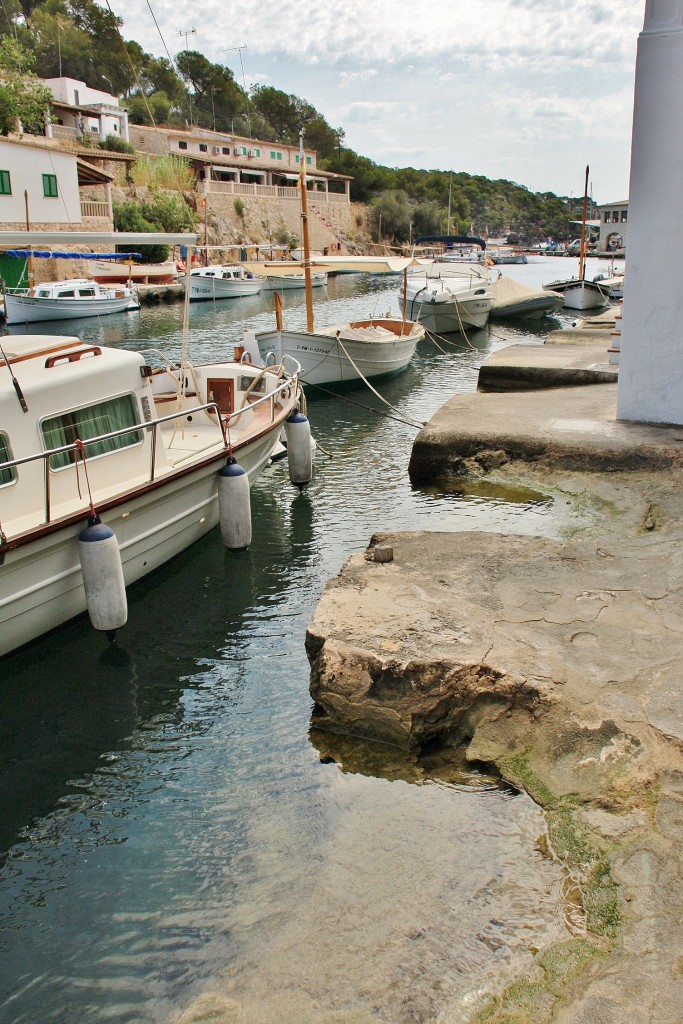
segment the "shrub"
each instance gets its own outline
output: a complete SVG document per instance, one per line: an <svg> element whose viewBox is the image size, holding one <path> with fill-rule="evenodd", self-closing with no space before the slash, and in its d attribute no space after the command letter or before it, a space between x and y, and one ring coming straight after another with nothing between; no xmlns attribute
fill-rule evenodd
<svg viewBox="0 0 683 1024"><path fill-rule="evenodd" d="M245 205L243 201L239 198L234 198L234 208L236 213L238 217L243 218L245 210Z"/></svg>

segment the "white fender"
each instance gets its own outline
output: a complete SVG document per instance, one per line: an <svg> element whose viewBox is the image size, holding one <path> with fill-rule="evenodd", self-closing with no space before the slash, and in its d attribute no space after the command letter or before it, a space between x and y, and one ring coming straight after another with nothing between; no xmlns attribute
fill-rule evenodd
<svg viewBox="0 0 683 1024"><path fill-rule="evenodd" d="M251 543L252 533L249 480L245 470L239 466L234 458L230 458L218 473L218 493L219 517L222 540L225 547L231 550L246 550Z"/></svg>
<svg viewBox="0 0 683 1024"><path fill-rule="evenodd" d="M287 442L287 452L290 480L301 489L310 482L312 475L312 453L310 424L306 416L296 410L287 420L285 426Z"/></svg>
<svg viewBox="0 0 683 1024"><path fill-rule="evenodd" d="M90 519L87 527L80 532L78 546L87 608L91 623L95 629L106 633L109 639L113 639L115 632L127 622L127 600L120 553L116 536L110 528L96 516Z"/></svg>

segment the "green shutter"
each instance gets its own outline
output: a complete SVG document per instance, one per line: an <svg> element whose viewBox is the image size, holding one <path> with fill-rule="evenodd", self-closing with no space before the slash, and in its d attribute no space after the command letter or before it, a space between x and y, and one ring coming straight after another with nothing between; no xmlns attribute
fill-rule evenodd
<svg viewBox="0 0 683 1024"><path fill-rule="evenodd" d="M42 174L43 183L44 197L54 198L58 197L57 180L56 174Z"/></svg>
<svg viewBox="0 0 683 1024"><path fill-rule="evenodd" d="M11 195L11 185L10 172L6 170L0 170L0 195Z"/></svg>

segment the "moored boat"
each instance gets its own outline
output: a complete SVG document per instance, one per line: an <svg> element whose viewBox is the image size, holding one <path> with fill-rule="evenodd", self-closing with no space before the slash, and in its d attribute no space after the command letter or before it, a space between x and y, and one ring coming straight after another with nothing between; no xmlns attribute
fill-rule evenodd
<svg viewBox="0 0 683 1024"><path fill-rule="evenodd" d="M275 275L264 277L262 281L262 292L268 292L294 290L304 290L306 286L305 276L302 272L298 272L279 276ZM323 271L315 272L310 274L311 287L324 287L327 283L327 273Z"/></svg>
<svg viewBox="0 0 683 1024"><path fill-rule="evenodd" d="M266 364L280 362L286 354L295 359L301 367L300 378L304 384L328 384L369 379L396 373L406 368L414 353L417 345L426 335L422 325L392 317L378 317L320 328L311 331L274 330L256 333L256 340L261 358Z"/></svg>
<svg viewBox="0 0 683 1024"><path fill-rule="evenodd" d="M79 557L79 537L95 513L116 538L125 586L146 575L207 533L219 522L219 470L235 458L248 478L255 478L268 463L287 420L296 412L300 391L297 378L279 367L268 369L233 361L194 365L184 358L177 365L161 354L163 365L153 370L144 353L89 345L74 336L27 335L5 337L0 356L0 655L5 654L86 610L86 587Z"/></svg>
<svg viewBox="0 0 683 1024"><path fill-rule="evenodd" d="M563 306L564 298L561 294L547 290L532 289L523 284L508 277L501 276L492 282L493 303L490 313L490 319L535 319L558 312Z"/></svg>
<svg viewBox="0 0 683 1024"><path fill-rule="evenodd" d="M74 319L107 315L123 311L139 309L139 302L133 290L123 285L104 287L90 279L72 279L61 281L45 282L32 288L6 290L4 298L6 320L9 325L15 324Z"/></svg>
<svg viewBox="0 0 683 1024"><path fill-rule="evenodd" d="M493 303L490 271L485 258L486 245L483 240L466 236L423 236L415 240L415 245L434 243L452 246L459 243L479 246L481 255L467 260L446 261L440 257L430 260L419 260L419 265L411 268L400 292L400 300L406 304L406 316L412 320L418 320L430 331L437 333L462 333L468 328L480 328L486 326Z"/></svg>
<svg viewBox="0 0 683 1024"><path fill-rule="evenodd" d="M117 264L102 260L93 260L91 267L92 276L95 281L106 284L117 283L148 284L167 284L175 282L179 275L178 266L172 261L155 264L146 264L130 261ZM125 256L121 254L120 259L125 260Z"/></svg>
<svg viewBox="0 0 683 1024"><path fill-rule="evenodd" d="M190 291L189 298L191 302L243 297L257 294L262 290L263 280L252 273L244 270L242 266L235 264L229 265L214 265L192 269L190 273Z"/></svg>

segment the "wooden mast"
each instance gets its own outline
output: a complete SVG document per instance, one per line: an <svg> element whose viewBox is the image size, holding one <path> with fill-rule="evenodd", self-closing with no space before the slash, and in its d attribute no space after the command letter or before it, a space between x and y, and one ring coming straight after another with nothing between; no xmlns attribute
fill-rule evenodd
<svg viewBox="0 0 683 1024"><path fill-rule="evenodd" d="M303 255L303 264L305 284L305 292L307 323L307 331L312 332L314 328L313 306L311 272L309 228L308 221L307 193L305 175L305 165L303 145L303 131L299 134L300 142L300 176L302 235Z"/></svg>
<svg viewBox="0 0 683 1024"><path fill-rule="evenodd" d="M579 273L579 279L583 281L585 277L586 236L587 203L588 197L589 166L586 166L582 221L580 248Z"/></svg>

